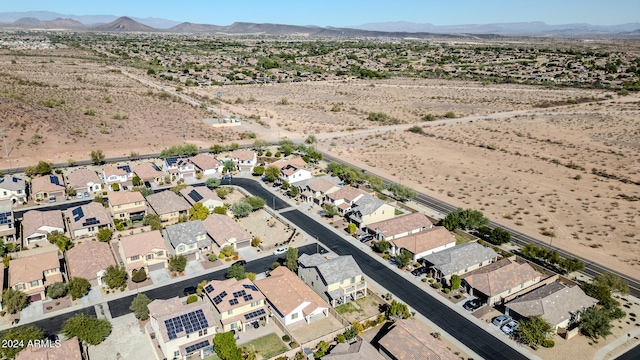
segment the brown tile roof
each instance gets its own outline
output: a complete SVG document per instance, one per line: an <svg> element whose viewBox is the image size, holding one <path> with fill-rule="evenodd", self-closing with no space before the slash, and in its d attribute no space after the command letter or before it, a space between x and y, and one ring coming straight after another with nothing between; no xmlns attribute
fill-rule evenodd
<svg viewBox="0 0 640 360"><path fill-rule="evenodd" d="M286 316L305 302L311 302L302 310L306 314L310 314L319 307L328 307L327 303L291 271L283 265L271 271L268 277L254 282L257 286L281 315Z"/></svg>
<svg viewBox="0 0 640 360"><path fill-rule="evenodd" d="M296 157L286 160L280 160L273 163L269 164L271 166L275 166L282 170L283 169L288 168L292 169L293 172L298 169L302 169L306 167L306 162L300 157Z"/></svg>
<svg viewBox="0 0 640 360"><path fill-rule="evenodd" d="M165 243L159 230L148 231L120 238L120 245L126 258L138 255L142 256L150 252L154 249L160 249L167 251Z"/></svg>
<svg viewBox="0 0 640 360"><path fill-rule="evenodd" d="M396 217L386 220L369 224L365 226L373 231L380 230L385 237L389 238L399 234L405 233L412 230L421 229L429 229L434 225L427 217L427 216L419 212L417 212Z"/></svg>
<svg viewBox="0 0 640 360"><path fill-rule="evenodd" d="M168 190L165 190L148 196L147 195L146 199L148 203L155 212L159 215L182 211L186 211L192 207L182 198L176 194L172 191Z"/></svg>
<svg viewBox="0 0 640 360"><path fill-rule="evenodd" d="M44 176L33 178L31 183L32 189L32 193L34 194L42 192L49 192L64 191L65 189L63 180L61 176L57 175L46 175ZM59 185L57 185L51 182L51 177L57 177Z"/></svg>
<svg viewBox="0 0 640 360"><path fill-rule="evenodd" d="M417 233L392 240L390 241L398 248L403 248L414 254L418 254L433 249L443 246L450 243L455 243L456 241L455 237L445 228L441 226L437 226Z"/></svg>
<svg viewBox="0 0 640 360"><path fill-rule="evenodd" d="M149 162L145 162L132 168L132 170L137 176L143 180L148 180L153 179L165 177L165 173L157 169Z"/></svg>
<svg viewBox="0 0 640 360"><path fill-rule="evenodd" d="M213 314L207 303L204 301L199 301L189 304L185 304L177 296L166 300L157 299L148 304L149 315L157 320L158 326L165 343L169 341L165 320L166 320L193 312L201 309L204 315L207 320L209 327L213 327L215 320ZM176 334L178 339L179 339L188 335L184 330Z"/></svg>
<svg viewBox="0 0 640 360"><path fill-rule="evenodd" d="M324 193L330 190L335 187L336 187L337 189L338 185L333 183L333 182L320 178L319 179L309 184L308 187L311 191Z"/></svg>
<svg viewBox="0 0 640 360"><path fill-rule="evenodd" d="M321 359L342 360L384 360L384 358L368 341L361 340L351 344L343 343L339 343L330 350L332 351Z"/></svg>
<svg viewBox="0 0 640 360"><path fill-rule="evenodd" d="M192 205L199 201L200 202L204 202L208 200L212 200L220 202L224 201L213 191L206 187L200 186L198 187L188 186L181 190L180 194ZM189 194L193 191L202 197L202 199L195 201Z"/></svg>
<svg viewBox="0 0 640 360"><path fill-rule="evenodd" d="M256 152L249 150L236 150L231 153L231 158L237 158L238 160L245 161L252 161Z"/></svg>
<svg viewBox="0 0 640 360"><path fill-rule="evenodd" d="M86 187L88 183L101 184L102 182L98 176L95 172L85 168L75 170L66 176L67 180L67 185L72 188L77 188Z"/></svg>
<svg viewBox="0 0 640 360"><path fill-rule="evenodd" d="M398 360L458 360L458 357L451 352L440 340L436 339L418 325L412 319L396 320L389 331L377 342Z"/></svg>
<svg viewBox="0 0 640 360"><path fill-rule="evenodd" d="M146 202L144 196L140 192L136 191L117 191L115 192L109 192L108 197L109 203L113 206L131 204L137 202L143 202L146 208Z"/></svg>
<svg viewBox="0 0 640 360"><path fill-rule="evenodd" d="M84 241L76 245L65 253L69 273L69 277L81 277L89 280L97 278L97 272L107 269L111 265L117 265L108 243L96 241Z"/></svg>
<svg viewBox="0 0 640 360"><path fill-rule="evenodd" d="M188 160L201 170L203 171L223 166L223 164L217 159L211 156L202 153L190 158Z"/></svg>
<svg viewBox="0 0 640 360"><path fill-rule="evenodd" d="M345 185L338 190L334 192L326 195L333 200L343 199L347 202L350 202L362 195L366 194L366 192L348 185Z"/></svg>
<svg viewBox="0 0 640 360"><path fill-rule="evenodd" d="M232 239L236 239L236 242L249 240L253 237L244 228L230 217L226 215L216 214L210 214L202 223L210 237L219 245L223 244Z"/></svg>
<svg viewBox="0 0 640 360"><path fill-rule="evenodd" d="M80 345L78 339L74 337L70 339L62 341L59 346L59 347L52 344L51 346L28 346L15 357L15 360L82 360Z"/></svg>
<svg viewBox="0 0 640 360"><path fill-rule="evenodd" d="M265 295L257 289L253 290L251 287L255 288L254 284L248 279L244 279L239 281L234 278L231 278L224 281L214 280L206 284L212 286L214 290L210 293L204 292L211 301L217 296L225 292L227 294L220 303L216 304L212 302L221 314L229 310L245 306L248 303L266 299ZM236 297L232 294L244 291L247 295L251 293L252 299L245 300L243 296ZM228 300L235 299L237 300L237 304L232 305Z"/></svg>
<svg viewBox="0 0 640 360"><path fill-rule="evenodd" d="M128 175L128 174L125 170L121 169L114 165L109 165L104 167L104 174L107 178L113 175L117 175L120 176L124 175Z"/></svg>
<svg viewBox="0 0 640 360"><path fill-rule="evenodd" d="M58 256L58 250L56 249L52 251L11 260L9 266L9 288L18 283L25 283L43 279L45 270L56 269L60 267Z"/></svg>
<svg viewBox="0 0 640 360"><path fill-rule="evenodd" d="M488 296L494 296L502 293L507 290L515 288L524 283L540 277L542 275L536 271L527 263L519 263L506 258L472 271L461 276L470 286Z"/></svg>
<svg viewBox="0 0 640 360"><path fill-rule="evenodd" d="M45 211L31 210L24 213L22 222L23 230L23 239L36 233L45 234L49 232L45 230L39 230L39 228L45 226L57 228L64 232L64 226L62 212L59 210L51 210Z"/></svg>
<svg viewBox="0 0 640 360"><path fill-rule="evenodd" d="M107 211L101 203L93 202L81 206L68 209L65 213L69 219L69 223L72 230L80 230L81 229L96 226L91 224L84 225L87 219L95 218L100 226L111 223L111 217ZM81 207L83 216L78 219L73 213L73 211Z"/></svg>

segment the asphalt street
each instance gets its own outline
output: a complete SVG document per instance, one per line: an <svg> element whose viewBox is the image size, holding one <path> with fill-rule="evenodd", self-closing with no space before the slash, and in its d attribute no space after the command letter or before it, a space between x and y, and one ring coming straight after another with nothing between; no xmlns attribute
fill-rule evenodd
<svg viewBox="0 0 640 360"><path fill-rule="evenodd" d="M64 322L69 318L79 313L84 313L92 317L96 317L96 314L94 306L83 308L78 310L67 313L53 317L47 318L26 324L23 326L35 326L44 330L46 334L56 334L60 333Z"/></svg>
<svg viewBox="0 0 640 360"><path fill-rule="evenodd" d="M636 360L640 359L640 346L635 346L635 347L616 358L616 360Z"/></svg>

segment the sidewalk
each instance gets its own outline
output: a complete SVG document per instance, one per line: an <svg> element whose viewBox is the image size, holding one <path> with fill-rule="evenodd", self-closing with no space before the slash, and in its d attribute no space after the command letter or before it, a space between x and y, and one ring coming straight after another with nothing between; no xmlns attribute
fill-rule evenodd
<svg viewBox="0 0 640 360"><path fill-rule="evenodd" d="M627 333L631 336L624 336L617 339L596 352L594 359L595 360L614 359L635 347L636 346L640 345L640 340L634 339L640 335L640 328L637 328Z"/></svg>

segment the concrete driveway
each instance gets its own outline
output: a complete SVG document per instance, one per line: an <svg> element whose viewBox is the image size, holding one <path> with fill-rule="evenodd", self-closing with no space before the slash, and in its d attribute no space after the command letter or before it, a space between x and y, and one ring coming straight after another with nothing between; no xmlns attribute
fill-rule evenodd
<svg viewBox="0 0 640 360"><path fill-rule="evenodd" d="M193 261L188 261L185 268L185 274L188 275L200 272L204 270L204 269L200 263L200 262L196 260L191 260Z"/></svg>
<svg viewBox="0 0 640 360"><path fill-rule="evenodd" d="M164 268L166 269L161 269L150 271L148 275L149 275L154 284L158 284L163 282L167 282L171 280L171 278L168 269Z"/></svg>
<svg viewBox="0 0 640 360"><path fill-rule="evenodd" d="M20 321L24 321L28 319L41 318L44 312L43 305L43 301L39 300L31 303L26 307L20 311Z"/></svg>
<svg viewBox="0 0 640 360"><path fill-rule="evenodd" d="M81 299L83 306L87 306L89 304L99 300L102 298L102 293L100 287L92 287L89 291L89 293L83 297Z"/></svg>

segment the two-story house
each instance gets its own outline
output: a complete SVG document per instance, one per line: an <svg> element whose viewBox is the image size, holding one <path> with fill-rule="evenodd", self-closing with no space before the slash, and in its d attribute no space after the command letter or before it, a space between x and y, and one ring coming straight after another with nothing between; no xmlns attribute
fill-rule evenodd
<svg viewBox="0 0 640 360"><path fill-rule="evenodd" d="M23 221L21 221L23 242L23 247L30 247L36 244L47 244L47 235L53 231L57 231L61 233L65 233L65 229L62 212L59 210L50 210L46 211L30 210L23 214Z"/></svg>
<svg viewBox="0 0 640 360"><path fill-rule="evenodd" d="M163 159L162 168L163 166L163 171L169 174L178 179L191 178L195 177L195 168L194 164L190 162L188 156L180 156L176 157L170 157Z"/></svg>
<svg viewBox="0 0 640 360"><path fill-rule="evenodd" d="M112 184L118 184L125 189L128 186L133 185L131 181L133 174L129 165L121 165L117 166L113 165L109 165L104 167L103 172L102 171L104 181L110 189Z"/></svg>
<svg viewBox="0 0 640 360"><path fill-rule="evenodd" d="M45 175L32 179L31 184L31 195L35 201L39 202L42 201L48 201L55 202L57 198L64 199L65 191L65 185L61 176L57 175Z"/></svg>
<svg viewBox="0 0 640 360"><path fill-rule="evenodd" d="M252 172L257 163L257 155L255 151L249 150L237 150L232 152L230 156L230 160L231 160L235 163L239 170Z"/></svg>
<svg viewBox="0 0 640 360"><path fill-rule="evenodd" d="M0 205L0 239L4 242L9 242L13 243L17 240L16 233L16 229L14 219L14 214L9 203L5 205Z"/></svg>
<svg viewBox="0 0 640 360"><path fill-rule="evenodd" d="M330 193L326 193L324 197L324 202L333 205L337 208L340 215L345 215L351 211L351 206L359 199L366 194L366 192L348 185L342 187L338 190Z"/></svg>
<svg viewBox="0 0 640 360"><path fill-rule="evenodd" d="M377 240L384 240L389 241L406 236L414 234L432 228L433 224L425 214L419 212L407 214L381 221L368 224L362 230L368 233L374 235Z"/></svg>
<svg viewBox="0 0 640 360"><path fill-rule="evenodd" d="M251 245L252 235L238 223L233 220L230 216L215 213L208 216L202 223L209 235L220 249L228 245L232 246L235 250L252 246Z"/></svg>
<svg viewBox="0 0 640 360"><path fill-rule="evenodd" d="M206 187L200 186L198 187L188 186L179 192L187 201L192 206L199 202L212 213L215 207L223 207L224 203L222 199L213 191Z"/></svg>
<svg viewBox="0 0 640 360"><path fill-rule="evenodd" d="M124 221L141 221L147 213L147 204L143 195L137 191L121 191L119 192L110 192L108 196L109 208L112 218Z"/></svg>
<svg viewBox="0 0 640 360"><path fill-rule="evenodd" d="M198 358L202 358L202 349L212 345L211 341L216 332L214 316L205 301L198 301L188 305L176 297L165 300L156 299L148 305L150 319L144 330L150 336L151 340L162 352L165 359L186 359L194 354Z"/></svg>
<svg viewBox="0 0 640 360"><path fill-rule="evenodd" d="M268 323L270 314L266 300L266 298L249 279L237 280L234 277L223 281L215 280L211 281L203 288L212 309L217 325L222 332L234 331L239 332L245 331L249 325L258 321Z"/></svg>
<svg viewBox="0 0 640 360"><path fill-rule="evenodd" d="M166 190L154 194L148 195L146 198L148 204L155 214L159 215L160 219L164 226L179 222L180 216L188 216L188 211L191 207L186 201L185 199L179 196L172 191Z"/></svg>
<svg viewBox="0 0 640 360"><path fill-rule="evenodd" d="M189 158L189 161L194 164L196 169L205 176L215 176L221 174L224 166L220 161L212 156L202 153L201 153Z"/></svg>
<svg viewBox="0 0 640 360"><path fill-rule="evenodd" d="M65 214L68 219L69 231L73 238L78 238L88 236L95 236L101 228L106 228L110 229L113 228L111 218L102 204L95 202L90 202L90 203L66 210Z"/></svg>
<svg viewBox="0 0 640 360"><path fill-rule="evenodd" d="M444 226L437 226L429 229L395 239L390 241L391 247L390 252L392 256L397 256L401 250L410 252L413 256L411 261L416 261L430 254L454 247L456 244L455 236L450 233Z"/></svg>
<svg viewBox="0 0 640 360"><path fill-rule="evenodd" d="M0 177L0 202L5 201L9 201L13 204L18 203L22 203L27 201L26 190L26 184L24 179L14 176L10 176L6 176Z"/></svg>
<svg viewBox="0 0 640 360"><path fill-rule="evenodd" d="M312 176L311 172L306 168L306 163L303 159L299 157L295 157L288 160L282 160L274 162L269 166L275 166L280 169L280 173L279 177L280 183L285 181L291 184L301 181L307 180L311 178Z"/></svg>
<svg viewBox="0 0 640 360"><path fill-rule="evenodd" d="M145 269L147 274L151 271L166 268L168 267L169 253L160 231L149 231L122 237L115 241L110 241L122 266L125 266L131 277L134 270Z"/></svg>
<svg viewBox="0 0 640 360"><path fill-rule="evenodd" d="M378 341L379 353L386 359L426 359L449 360L459 360L459 356L455 354L440 340L429 334L423 327L418 324L416 319L411 318L396 320L388 329L386 333L382 334L378 334Z"/></svg>
<svg viewBox="0 0 640 360"><path fill-rule="evenodd" d="M303 200L307 202L312 202L320 206L323 203L325 195L338 191L341 187L342 182L338 177L326 176L320 177L313 177L310 179L297 182L293 185L299 187L300 191L300 195Z"/></svg>
<svg viewBox="0 0 640 360"><path fill-rule="evenodd" d="M395 208L386 202L372 195L365 194L353 203L348 218L350 222L356 224L360 228L374 222L377 222L393 218L395 215Z"/></svg>
<svg viewBox="0 0 640 360"><path fill-rule="evenodd" d="M103 286L103 281L102 279L105 274L108 267L112 265L117 266L115 259L110 246L108 243L97 241L84 241L78 243L72 248L68 250L64 254L67 266L67 273L69 278L76 277L80 277L88 280L92 286Z"/></svg>
<svg viewBox="0 0 640 360"><path fill-rule="evenodd" d="M364 274L357 263L351 255L334 257L329 259L320 254L302 254L298 260L299 265L298 272L298 276L310 287L327 302L333 307L367 296L367 285L364 278Z"/></svg>
<svg viewBox="0 0 640 360"><path fill-rule="evenodd" d="M74 190L79 193L85 193L87 192L91 194L102 191L102 182L96 172L85 168L81 168L69 173L66 177L66 183L68 187Z"/></svg>
<svg viewBox="0 0 640 360"><path fill-rule="evenodd" d="M166 246L173 255L186 255L198 252L205 254L211 252L211 247L212 243L207 234L207 232L203 225L201 220L194 220L165 227L163 231Z"/></svg>
<svg viewBox="0 0 640 360"><path fill-rule="evenodd" d="M456 275L460 276L471 271L494 262L497 260L498 254L491 248L483 246L475 242L469 242L427 255L422 258L425 266L429 267L434 278L446 283L450 281L452 275Z"/></svg>
<svg viewBox="0 0 640 360"><path fill-rule="evenodd" d="M328 304L317 294L292 272L286 266L280 266L270 272L269 276L263 279L254 281L258 288L266 297L278 319L285 325L290 325L300 321L304 321L308 324L328 316Z"/></svg>
<svg viewBox="0 0 640 360"><path fill-rule="evenodd" d="M140 178L141 182L147 187L152 187L152 184L159 185L164 184L168 175L161 171L154 163L144 162L132 168L133 173Z"/></svg>
<svg viewBox="0 0 640 360"><path fill-rule="evenodd" d="M41 300L45 299L45 287L54 283L64 281L60 269L60 263L57 249L54 250L38 254L28 255L23 252L20 254L22 257L10 260L8 286L16 290L22 291L26 293L30 302Z"/></svg>

